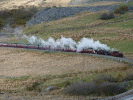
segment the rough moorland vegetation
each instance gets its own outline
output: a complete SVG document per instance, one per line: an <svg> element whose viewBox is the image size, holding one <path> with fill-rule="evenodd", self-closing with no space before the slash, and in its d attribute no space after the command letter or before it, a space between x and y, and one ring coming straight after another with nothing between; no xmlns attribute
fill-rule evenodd
<svg viewBox="0 0 133 100"><path fill-rule="evenodd" d="M36 7L32 6L28 8L26 8L22 6L21 7L14 9L10 9L12 10L5 9L0 11L0 18L1 24L2 22L4 26L4 24L7 25L5 24L10 24L10 25L15 27L15 25L25 25L26 24L26 20L27 22L30 18L31 20L31 16L32 18L33 16L38 10Z"/></svg>
<svg viewBox="0 0 133 100"><path fill-rule="evenodd" d="M122 5L118 7L113 11L115 14L122 14L126 13L129 9L129 5Z"/></svg>

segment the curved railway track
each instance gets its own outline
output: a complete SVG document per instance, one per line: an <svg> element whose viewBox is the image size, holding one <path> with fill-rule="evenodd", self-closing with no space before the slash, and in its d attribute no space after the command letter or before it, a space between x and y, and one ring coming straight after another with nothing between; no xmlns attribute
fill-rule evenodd
<svg viewBox="0 0 133 100"><path fill-rule="evenodd" d="M51 47L46 47L36 46L29 44L15 43L6 43L0 42L0 47L5 47L16 48L29 49L33 49L42 50L50 52L56 52L57 51L62 52L73 53L86 55L91 56L99 57L108 59L112 59L122 62L122 61L128 63L132 66L133 66L133 61L124 57L123 58L121 57L115 57L111 55L106 55L93 53L92 50L90 53L90 51L86 53L84 52L85 53L80 52L76 52L76 50L66 49L67 50L61 49L57 49L59 48L53 49L49 48Z"/></svg>

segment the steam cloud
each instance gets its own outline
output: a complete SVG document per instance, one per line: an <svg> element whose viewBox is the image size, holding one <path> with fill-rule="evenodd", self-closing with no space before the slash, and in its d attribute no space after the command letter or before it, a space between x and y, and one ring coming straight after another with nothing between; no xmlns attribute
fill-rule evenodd
<svg viewBox="0 0 133 100"><path fill-rule="evenodd" d="M40 38L38 38L34 36L29 37L25 35L24 34L24 39L25 37L28 41L30 43L34 45L45 46L43 47L48 47L50 46L52 48L59 48L59 47L63 49L64 49L68 47L71 49L76 50L78 51L76 52L78 52L84 49L88 48L92 48L96 50L97 49L102 48L100 49L110 50L110 46L109 48L106 44L102 44L98 41L94 41L93 39L85 38L85 37L83 38L77 43L73 40L70 38L66 38L62 36L61 35L61 39L57 39L56 41L51 37L49 37L47 41L44 40Z"/></svg>
<svg viewBox="0 0 133 100"><path fill-rule="evenodd" d="M38 38L34 36L29 36L23 35L23 39L24 37L30 44L38 46L39 44L39 46L48 47L50 46L50 48L58 48L62 49L71 48L69 49L77 50L77 52L79 52L84 49L91 48L95 49L95 50L100 48L101 49L109 50L113 50L115 49L110 49L110 47L109 47L105 44L101 44L100 41L94 41L93 39L85 38L86 37L82 38L77 44L73 39L69 38L66 38L62 36L61 37L61 38L56 40L56 41L51 37L49 37L47 41L43 40L42 38ZM6 33L13 33L16 38L19 39L22 35L22 28L20 27L16 27L14 30L13 32L13 30L8 24L7 26L2 29L5 30Z"/></svg>
<svg viewBox="0 0 133 100"><path fill-rule="evenodd" d="M20 27L16 27L14 30L13 35L14 33L14 35L17 39L21 37L22 33L22 28Z"/></svg>

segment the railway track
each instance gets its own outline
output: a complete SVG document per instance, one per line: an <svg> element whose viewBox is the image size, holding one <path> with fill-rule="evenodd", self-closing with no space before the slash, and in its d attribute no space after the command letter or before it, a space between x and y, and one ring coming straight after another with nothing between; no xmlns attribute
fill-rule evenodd
<svg viewBox="0 0 133 100"><path fill-rule="evenodd" d="M35 50L35 49L38 50L42 50L46 52L46 51L51 52L60 52L73 53L85 55L98 57L102 58L111 59L117 60L117 61L129 63L132 67L133 65L133 61L124 57L116 57L109 55L98 54L91 52L93 51L86 53L76 52L76 50L70 50L72 49L67 50L61 49L51 49L50 47L46 47L36 46L30 44L16 43L6 43L0 42L0 47L3 47L16 48L28 49Z"/></svg>

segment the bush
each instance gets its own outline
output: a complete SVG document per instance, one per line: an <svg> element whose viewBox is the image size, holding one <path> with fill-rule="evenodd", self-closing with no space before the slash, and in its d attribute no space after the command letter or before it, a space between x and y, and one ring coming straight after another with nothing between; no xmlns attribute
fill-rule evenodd
<svg viewBox="0 0 133 100"><path fill-rule="evenodd" d="M100 86L99 84L96 90L96 93L100 95L106 95L104 96L114 95L122 93L126 91L126 89L117 85L116 83L104 82L105 83L101 83Z"/></svg>
<svg viewBox="0 0 133 100"><path fill-rule="evenodd" d="M1 18L0 19L0 29L3 25L3 22Z"/></svg>
<svg viewBox="0 0 133 100"><path fill-rule="evenodd" d="M133 80L133 73L129 74L125 75L127 76L123 76L122 81L128 81Z"/></svg>
<svg viewBox="0 0 133 100"><path fill-rule="evenodd" d="M1 10L0 13L0 18L5 19L9 17L10 15L9 10Z"/></svg>
<svg viewBox="0 0 133 100"><path fill-rule="evenodd" d="M114 77L105 75L101 75L99 76L95 79L93 81L99 84L100 83L102 83L106 81L109 82L116 82L116 79Z"/></svg>
<svg viewBox="0 0 133 100"><path fill-rule="evenodd" d="M19 25L25 25L26 23L26 21L21 19L17 19L19 20L16 20L16 24Z"/></svg>
<svg viewBox="0 0 133 100"><path fill-rule="evenodd" d="M66 87L72 84L71 83L69 80L67 80L61 83L56 84L57 87Z"/></svg>
<svg viewBox="0 0 133 100"><path fill-rule="evenodd" d="M12 16L16 19L28 19L32 17L33 15L33 13L29 11L25 10L21 10L23 11L19 10L17 11L11 13L13 13Z"/></svg>
<svg viewBox="0 0 133 100"><path fill-rule="evenodd" d="M78 82L72 85L68 86L67 86L64 92L67 93L74 95L87 95L91 94L96 95L96 94L100 96L100 95L109 96L115 95L125 92L126 90L125 88L120 86L115 83L108 82L104 82L99 84L97 84L93 82L89 83L85 82Z"/></svg>
<svg viewBox="0 0 133 100"><path fill-rule="evenodd" d="M51 7L53 8L58 8L55 6L55 5Z"/></svg>
<svg viewBox="0 0 133 100"><path fill-rule="evenodd" d="M101 14L100 19L105 20L106 20L110 19L115 18L114 14L109 12L110 13L105 13Z"/></svg>
<svg viewBox="0 0 133 100"><path fill-rule="evenodd" d="M28 86L27 85L26 90L31 91L36 90L34 91L40 92L41 89L39 88L38 83L39 82L35 82L31 85L33 86Z"/></svg>
<svg viewBox="0 0 133 100"><path fill-rule="evenodd" d="M93 83L82 82L78 82L74 84L67 87L64 92L67 93L69 93L73 95L86 95L95 93L95 91L96 85Z"/></svg>
<svg viewBox="0 0 133 100"><path fill-rule="evenodd" d="M38 11L37 7L33 6L30 6L28 9L29 12L36 13Z"/></svg>
<svg viewBox="0 0 133 100"><path fill-rule="evenodd" d="M16 24L21 25L25 25L27 20L28 20L35 14L25 9L16 9L18 10L15 9L11 11L12 15L12 16L14 19L16 23Z"/></svg>
<svg viewBox="0 0 133 100"><path fill-rule="evenodd" d="M9 17L10 15L9 11L10 12L9 10L1 10L0 13L0 18L5 19Z"/></svg>
<svg viewBox="0 0 133 100"><path fill-rule="evenodd" d="M122 5L118 7L113 11L115 14L123 14L129 10L129 9L128 5Z"/></svg>
<svg viewBox="0 0 133 100"><path fill-rule="evenodd" d="M23 7L22 5L20 8L19 6L19 9L5 10L0 11L0 18L4 19L11 18L12 17L16 23L16 24L23 25L27 22L25 21L28 21L38 10L36 7L32 6L28 8L28 9Z"/></svg>

